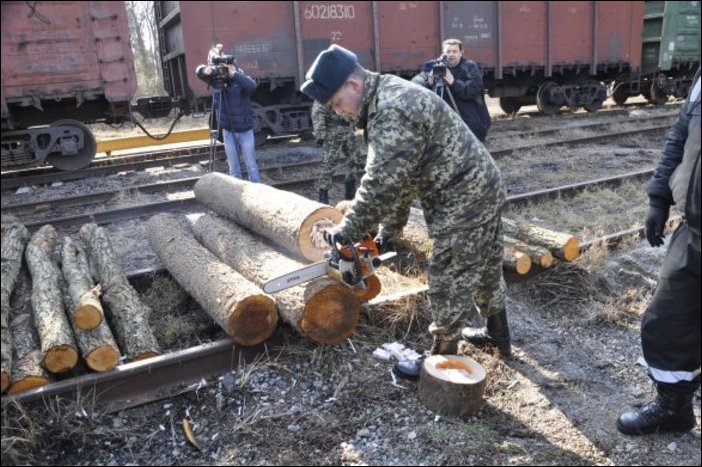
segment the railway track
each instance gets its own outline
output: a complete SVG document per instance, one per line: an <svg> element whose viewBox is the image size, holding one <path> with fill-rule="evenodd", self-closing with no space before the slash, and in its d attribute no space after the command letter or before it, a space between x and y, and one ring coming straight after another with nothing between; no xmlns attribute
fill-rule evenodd
<svg viewBox="0 0 702 467"><path fill-rule="evenodd" d="M113 412L169 397L197 388L206 383L203 379L238 369L242 364L249 363L268 352L265 345L254 347L240 347L227 337L216 341L173 352L154 358L122 365L110 372L87 374L32 390L13 396L4 396L25 405L56 398L73 400L89 398L105 411ZM651 170L643 170L620 176L611 177L510 197L507 202L513 204L531 202L558 196L569 196L589 188L611 186L624 182L650 176ZM581 251L585 251L603 242L612 245L623 239L636 235L642 236L643 227L614 232L582 244ZM396 300L405 296L423 294L427 287L420 287L387 297L381 295L369 303L370 306L390 300ZM154 269L144 269L127 274L132 281L152 276L161 271ZM535 274L524 276L505 275L508 281L524 281Z"/></svg>
<svg viewBox="0 0 702 467"><path fill-rule="evenodd" d="M156 151L121 157L97 160L87 169L71 172L61 172L47 167L2 173L2 189L7 190L21 187L114 174L122 172L137 171L155 167L168 167L201 163L209 160L209 147L205 145L167 151ZM666 114L628 119L626 123L649 124L625 131L603 132L584 136L559 138L551 141L538 141L505 148L489 148L492 155L496 158L532 148L603 141L615 138L655 131L664 131L669 128L671 119L675 114ZM517 134L509 135L510 139L519 139L528 136L531 140L554 135L570 128L552 127ZM318 166L320 159L316 158L308 161L296 163L292 165L268 166L261 162L260 171L279 170L294 167L301 170ZM599 123L577 126L577 130L595 132L611 126L613 122ZM224 157L220 147L216 157ZM498 136L493 134L492 139Z"/></svg>

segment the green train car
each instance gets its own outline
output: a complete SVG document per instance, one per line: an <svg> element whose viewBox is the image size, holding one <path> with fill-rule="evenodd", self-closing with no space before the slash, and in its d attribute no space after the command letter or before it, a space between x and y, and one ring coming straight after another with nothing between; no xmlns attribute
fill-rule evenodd
<svg viewBox="0 0 702 467"><path fill-rule="evenodd" d="M645 1L644 22L642 37L642 54L640 76L631 76L615 81L612 96L616 103L622 105L628 97L641 94L651 102L660 105L666 102L670 96L681 98L685 97L690 87L692 78L700 64L701 35L700 30L701 1Z"/></svg>

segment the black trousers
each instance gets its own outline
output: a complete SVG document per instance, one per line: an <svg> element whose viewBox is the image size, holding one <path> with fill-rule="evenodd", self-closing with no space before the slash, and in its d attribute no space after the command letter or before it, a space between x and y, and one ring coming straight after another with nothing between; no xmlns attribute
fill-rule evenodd
<svg viewBox="0 0 702 467"><path fill-rule="evenodd" d="M687 224L683 222L675 231L661 269L658 286L643 317L641 331L642 346L644 357L649 367L649 375L658 383L662 383L665 387L681 392L694 392L700 384L701 344L700 317L701 313L700 276L701 255L700 250L700 237L691 232Z"/></svg>

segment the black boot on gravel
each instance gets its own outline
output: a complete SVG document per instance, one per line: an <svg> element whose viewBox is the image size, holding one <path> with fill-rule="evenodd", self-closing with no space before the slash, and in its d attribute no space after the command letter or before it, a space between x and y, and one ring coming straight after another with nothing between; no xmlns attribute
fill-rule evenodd
<svg viewBox="0 0 702 467"><path fill-rule="evenodd" d="M466 340L475 346L482 347L492 345L496 346L502 359L507 359L511 357L511 347L510 336L506 314L506 309L500 312L487 318L487 326L483 328L475 328L467 327L463 329L461 336Z"/></svg>
<svg viewBox="0 0 702 467"><path fill-rule="evenodd" d="M620 432L629 435L640 435L658 432L683 432L691 430L696 423L692 405L693 393L677 393L658 385L658 396L652 401L638 409L623 413L618 419L616 425Z"/></svg>
<svg viewBox="0 0 702 467"><path fill-rule="evenodd" d="M408 360L397 362L393 367L393 373L399 378L418 381L420 375L423 362L426 357L430 355L434 355L438 354L443 355L456 355L458 350L458 344L457 340L447 341L442 340L435 336L434 335L432 348L417 359L413 360Z"/></svg>

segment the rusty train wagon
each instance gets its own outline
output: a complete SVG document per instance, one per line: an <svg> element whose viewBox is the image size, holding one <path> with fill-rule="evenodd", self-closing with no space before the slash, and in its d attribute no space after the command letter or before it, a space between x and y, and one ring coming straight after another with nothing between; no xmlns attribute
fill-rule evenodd
<svg viewBox="0 0 702 467"><path fill-rule="evenodd" d="M61 170L76 170L86 167L95 155L96 143L91 131L84 123L117 121L129 115L130 101L136 91L136 77L124 2L95 1L75 2L24 2L2 1L2 168L18 168L40 164L46 161Z"/></svg>

